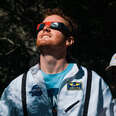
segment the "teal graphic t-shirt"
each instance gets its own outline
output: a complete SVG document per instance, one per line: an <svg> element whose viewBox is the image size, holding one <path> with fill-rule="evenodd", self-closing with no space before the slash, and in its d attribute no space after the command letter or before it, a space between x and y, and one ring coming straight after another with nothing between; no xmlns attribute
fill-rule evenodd
<svg viewBox="0 0 116 116"><path fill-rule="evenodd" d="M41 71L44 78L48 93L48 96L50 100L52 107L56 107L57 105L57 103L56 102L59 89L60 85L62 82L62 81L67 73L71 70L74 64L72 63L70 63L66 68L66 69L59 73L53 74L47 74L42 71Z"/></svg>

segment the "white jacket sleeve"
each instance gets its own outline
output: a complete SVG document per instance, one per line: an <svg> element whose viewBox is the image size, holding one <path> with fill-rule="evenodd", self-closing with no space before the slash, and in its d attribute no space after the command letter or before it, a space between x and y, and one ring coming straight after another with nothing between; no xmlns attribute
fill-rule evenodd
<svg viewBox="0 0 116 116"><path fill-rule="evenodd" d="M109 88L109 87L102 78L103 77L101 77L96 73L95 72L91 74L93 74L92 82L91 95L89 107L89 116L91 115L92 116L116 116L115 108L114 108L116 104L113 103L113 100L111 92Z"/></svg>
<svg viewBox="0 0 116 116"><path fill-rule="evenodd" d="M113 104L114 108L113 106L114 109L113 110L116 116L116 97L113 101Z"/></svg>
<svg viewBox="0 0 116 116"><path fill-rule="evenodd" d="M10 102L10 100L9 100L7 95L10 94L8 92L8 88L6 88L3 93L1 97L0 104L0 116L11 116L10 113L11 115L10 111L11 113L12 106Z"/></svg>
<svg viewBox="0 0 116 116"><path fill-rule="evenodd" d="M4 100L1 100L0 103L0 116L8 116L9 112L7 105L6 105Z"/></svg>
<svg viewBox="0 0 116 116"><path fill-rule="evenodd" d="M16 81L12 81L7 88L6 87L1 97L0 102L0 116L23 116L22 109L21 94L20 88L22 87L19 86L20 85L20 81L18 80L14 80ZM17 83L19 83L19 85L18 85Z"/></svg>
<svg viewBox="0 0 116 116"><path fill-rule="evenodd" d="M116 104L114 104L112 98L111 93L109 89L109 87L105 88L105 90L103 92L103 102L104 106L102 107L104 107L104 111L102 112L101 116L116 116L116 112L114 111L114 107Z"/></svg>

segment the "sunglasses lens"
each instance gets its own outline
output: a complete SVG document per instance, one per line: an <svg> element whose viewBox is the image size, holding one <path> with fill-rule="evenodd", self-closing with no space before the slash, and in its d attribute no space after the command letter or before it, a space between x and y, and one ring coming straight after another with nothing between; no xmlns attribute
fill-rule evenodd
<svg viewBox="0 0 116 116"><path fill-rule="evenodd" d="M38 32L42 30L44 28L45 24L43 23L39 24L39 27L37 28Z"/></svg>
<svg viewBox="0 0 116 116"><path fill-rule="evenodd" d="M63 23L55 22L51 24L50 28L58 30L62 32L67 31L66 28L67 28Z"/></svg>
<svg viewBox="0 0 116 116"><path fill-rule="evenodd" d="M50 28L58 30L62 32L67 35L68 34L70 33L69 29L62 23L56 22L52 23L51 22Z"/></svg>
<svg viewBox="0 0 116 116"><path fill-rule="evenodd" d="M55 29L59 29L59 23L55 22L57 23L51 23L50 28Z"/></svg>

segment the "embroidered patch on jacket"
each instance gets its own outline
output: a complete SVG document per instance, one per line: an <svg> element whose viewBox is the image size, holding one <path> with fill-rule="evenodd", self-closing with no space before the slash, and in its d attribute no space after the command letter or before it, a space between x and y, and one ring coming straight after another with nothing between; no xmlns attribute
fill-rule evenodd
<svg viewBox="0 0 116 116"><path fill-rule="evenodd" d="M42 92L39 86L38 85L34 85L32 88L32 89L29 93L33 96L41 96L42 94Z"/></svg>
<svg viewBox="0 0 116 116"><path fill-rule="evenodd" d="M69 82L67 85L67 89L70 90L78 90L82 89L82 83L80 82Z"/></svg>

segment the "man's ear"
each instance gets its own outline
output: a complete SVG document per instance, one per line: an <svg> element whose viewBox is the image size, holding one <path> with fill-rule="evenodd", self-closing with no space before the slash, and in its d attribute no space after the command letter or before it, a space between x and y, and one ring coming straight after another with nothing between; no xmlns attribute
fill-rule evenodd
<svg viewBox="0 0 116 116"><path fill-rule="evenodd" d="M68 47L73 45L74 43L74 37L73 36L69 36L66 41L66 46Z"/></svg>

